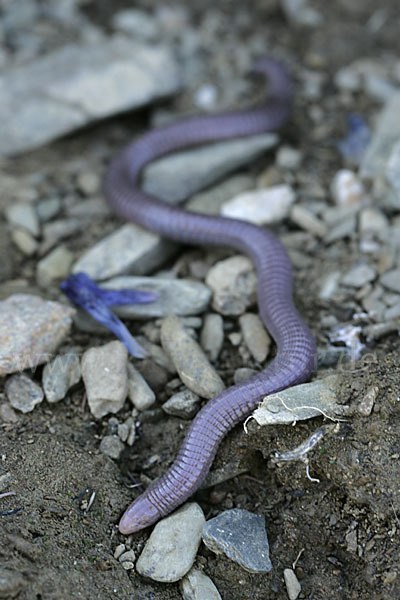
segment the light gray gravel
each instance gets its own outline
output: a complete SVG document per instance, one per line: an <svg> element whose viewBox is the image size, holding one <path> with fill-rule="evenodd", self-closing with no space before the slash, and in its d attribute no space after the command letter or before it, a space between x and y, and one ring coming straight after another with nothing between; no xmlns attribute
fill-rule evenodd
<svg viewBox="0 0 400 600"><path fill-rule="evenodd" d="M206 281L207 285L212 289L214 295L212 303L214 309L218 312L224 315L239 315L245 312L248 307L255 303L256 297L257 282L254 267L250 259L244 256L237 255L218 262L211 267L207 274Z"/></svg>
<svg viewBox="0 0 400 600"><path fill-rule="evenodd" d="M100 445L100 451L107 456L115 460L119 459L124 448L124 444L117 435L107 435L102 438Z"/></svg>
<svg viewBox="0 0 400 600"><path fill-rule="evenodd" d="M222 348L224 340L224 336L223 319L221 315L214 313L210 313L205 316L200 338L201 345L203 349L209 357L211 361L215 361L218 357Z"/></svg>
<svg viewBox="0 0 400 600"><path fill-rule="evenodd" d="M227 217L241 219L255 224L262 225L278 223L285 219L289 214L291 208L295 200L295 194L293 189L289 185L283 184L268 188L255 190L244 192L225 203L221 209L221 214Z"/></svg>
<svg viewBox="0 0 400 600"><path fill-rule="evenodd" d="M200 400L199 396L190 390L186 389L176 393L172 396L163 404L162 408L167 414L179 417L185 419L191 419L196 413L199 407Z"/></svg>
<svg viewBox="0 0 400 600"><path fill-rule="evenodd" d="M221 600L221 597L216 587L210 578L203 572L198 569L192 568L186 576L182 580L180 586L182 594L183 600Z"/></svg>
<svg viewBox="0 0 400 600"><path fill-rule="evenodd" d="M245 343L254 359L259 362L263 362L267 358L272 341L266 330L262 321L258 314L251 313L245 313L239 317L239 322Z"/></svg>
<svg viewBox="0 0 400 600"><path fill-rule="evenodd" d="M153 391L139 372L131 363L128 363L128 395L130 400L137 410L142 411L150 408L154 403L156 399L155 393Z"/></svg>
<svg viewBox="0 0 400 600"><path fill-rule="evenodd" d="M78 354L74 351L69 351L68 353L56 356L51 362L46 364L43 370L42 379L42 383L46 398L49 403L53 403L57 402L65 397L70 387L78 383L81 377L81 373L80 360Z"/></svg>

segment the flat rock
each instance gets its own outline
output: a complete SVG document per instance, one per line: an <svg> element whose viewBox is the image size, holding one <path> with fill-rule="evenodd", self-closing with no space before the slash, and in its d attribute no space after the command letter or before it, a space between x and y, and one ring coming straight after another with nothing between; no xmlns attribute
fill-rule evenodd
<svg viewBox="0 0 400 600"><path fill-rule="evenodd" d="M90 123L117 113L143 106L156 99L174 93L179 87L178 69L167 47L160 45L142 45L123 36L116 35L110 38L105 37L90 43L70 44L30 63L14 68L0 77L0 119L3 125L0 143L0 155L11 156L38 147L58 137Z"/></svg>
<svg viewBox="0 0 400 600"><path fill-rule="evenodd" d="M189 571L193 564L201 539L202 529L205 522L204 515L199 505L195 503L187 503L182 507L164 519L157 523L136 564L136 569L139 574L161 582L174 582L179 580Z"/></svg>
<svg viewBox="0 0 400 600"><path fill-rule="evenodd" d="M288 424L318 416L329 415L342 415L344 407L336 402L340 378L336 375L331 375L322 379L318 379L310 383L301 384L287 389L277 393L266 396L258 408L253 412L252 416L259 425L280 424Z"/></svg>
<svg viewBox="0 0 400 600"><path fill-rule="evenodd" d="M27 294L15 294L0 303L0 375L21 371L28 368L34 368L38 365L48 362L53 356L56 350L69 333L75 311L74 309L63 304L44 300L38 296Z"/></svg>
<svg viewBox="0 0 400 600"><path fill-rule="evenodd" d="M216 587L210 578L204 573L198 569L192 568L186 576L182 580L180 585L183 598L183 600L221 600L221 597Z"/></svg>
<svg viewBox="0 0 400 600"><path fill-rule="evenodd" d="M253 190L242 193L224 204L221 209L221 214L224 216L248 221L255 224L262 225L270 224L280 222L288 216L291 208L295 200L295 195L294 191L289 185L283 184L264 189Z"/></svg>
<svg viewBox="0 0 400 600"><path fill-rule="evenodd" d="M175 153L152 163L144 170L142 187L147 193L160 197L169 202L176 204L223 177L223 176L252 161L272 147L276 145L278 139L275 134L264 134L211 144L193 150Z"/></svg>
<svg viewBox="0 0 400 600"><path fill-rule="evenodd" d="M209 399L213 397L224 389L224 383L209 362L203 351L196 341L187 333L177 317L171 316L164 318L161 329L161 337L162 345L174 364L181 379L186 386L201 397Z"/></svg>
<svg viewBox="0 0 400 600"><path fill-rule="evenodd" d="M134 224L125 224L116 231L102 239L89 250L77 261L72 269L73 273L84 272L95 280L102 280L128 273L133 273L139 275L147 273L162 264L175 250L175 245L159 236L144 229Z"/></svg>
<svg viewBox="0 0 400 600"><path fill-rule="evenodd" d="M14 374L7 380L5 388L8 399L12 407L24 413L32 412L36 405L42 402L44 395L42 389L25 374Z"/></svg>
<svg viewBox="0 0 400 600"><path fill-rule="evenodd" d="M206 281L207 285L213 290L213 308L218 312L224 315L238 315L243 314L248 307L255 303L256 298L257 282L256 274L253 264L247 257L239 255L228 258L218 262L210 268L207 274Z"/></svg>
<svg viewBox="0 0 400 600"><path fill-rule="evenodd" d="M200 314L207 308L211 298L211 291L207 286L199 282L190 280L156 277L130 277L126 276L116 278L102 283L102 287L109 289L135 289L156 292L159 296L153 303L113 307L113 311L123 318L149 318L164 317L171 314L181 316Z"/></svg>
<svg viewBox="0 0 400 600"><path fill-rule="evenodd" d="M81 375L81 370L79 357L76 352L71 351L65 354L56 356L53 360L45 365L42 376L42 383L46 398L49 403L54 403L64 399L68 391L72 386L79 382Z"/></svg>
<svg viewBox="0 0 400 600"><path fill-rule="evenodd" d="M191 419L196 413L199 407L200 400L199 396L190 390L186 389L176 393L172 396L163 404L162 409L168 414L185 419Z"/></svg>
<svg viewBox="0 0 400 600"><path fill-rule="evenodd" d="M204 526L202 535L203 541L208 548L217 554L222 553L248 571L254 573L268 572L273 568L269 556L269 547L264 516L254 514L246 510L238 509L226 510L216 517L206 522Z"/></svg>
<svg viewBox="0 0 400 600"><path fill-rule="evenodd" d="M128 393L127 359L128 351L120 341L113 341L103 346L89 349L83 355L81 364L82 368L82 374L85 386L90 410L95 418L100 418L110 413L116 413L122 408Z"/></svg>
<svg viewBox="0 0 400 600"><path fill-rule="evenodd" d="M354 266L346 273L344 275L341 280L342 284L350 287L359 288L372 281L376 278L377 274L375 269L371 266L367 264L359 264Z"/></svg>

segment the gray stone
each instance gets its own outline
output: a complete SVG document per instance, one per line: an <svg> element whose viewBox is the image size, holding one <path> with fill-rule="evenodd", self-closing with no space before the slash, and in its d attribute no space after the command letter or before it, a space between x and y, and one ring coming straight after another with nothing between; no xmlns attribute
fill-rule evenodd
<svg viewBox="0 0 400 600"><path fill-rule="evenodd" d="M396 268L388 271L381 276L380 281L385 287L395 292L400 293L400 268Z"/></svg>
<svg viewBox="0 0 400 600"><path fill-rule="evenodd" d="M126 224L101 240L83 255L75 264L73 268L74 273L83 271L92 278L96 280L102 280L127 273L144 274L154 269L164 262L175 250L174 244L163 239L156 234L149 232L134 224Z"/></svg>
<svg viewBox="0 0 400 600"><path fill-rule="evenodd" d="M54 403L65 398L68 391L72 386L79 382L81 375L80 361L76 351L71 351L67 353L56 357L49 363L44 366L42 377L42 383L46 398L49 403Z"/></svg>
<svg viewBox="0 0 400 600"><path fill-rule="evenodd" d="M12 407L24 413L32 412L36 405L42 402L44 395L42 389L25 374L14 374L7 381L5 387L6 394Z"/></svg>
<svg viewBox="0 0 400 600"><path fill-rule="evenodd" d="M8 221L11 225L25 229L31 233L35 237L39 236L40 230L39 220L35 208L31 204L17 203L9 206L6 211L6 216ZM1 89L0 91L0 97L1 95Z"/></svg>
<svg viewBox="0 0 400 600"><path fill-rule="evenodd" d="M14 228L11 233L11 237L13 242L18 249L24 254L28 256L32 256L37 251L39 244L31 234L30 232L24 229Z"/></svg>
<svg viewBox="0 0 400 600"><path fill-rule="evenodd" d="M161 582L174 582L180 579L189 571L193 564L201 539L201 533L205 519L201 508L196 503L187 503L181 508L158 523L151 534L136 564L136 569L139 574Z"/></svg>
<svg viewBox="0 0 400 600"><path fill-rule="evenodd" d="M162 345L174 364L182 381L190 389L201 397L210 399L223 390L224 386L223 382L217 373L210 364L207 358L202 350L195 340L185 331L178 318L174 316L164 318L161 329L161 335Z"/></svg>
<svg viewBox="0 0 400 600"><path fill-rule="evenodd" d="M221 315L213 313L210 313L205 316L200 338L201 345L203 349L209 357L211 361L215 361L218 357L223 345L224 337L223 319Z"/></svg>
<svg viewBox="0 0 400 600"><path fill-rule="evenodd" d="M330 229L324 238L325 244L329 244L334 242L345 237L352 237L356 230L357 224L356 217L350 217L344 220L333 226Z"/></svg>
<svg viewBox="0 0 400 600"><path fill-rule="evenodd" d="M192 211L209 214L219 215L222 207L228 200L244 191L254 188L255 184L255 179L248 175L233 175L227 179L209 188L205 191L193 195L187 203L185 207Z"/></svg>
<svg viewBox="0 0 400 600"><path fill-rule="evenodd" d="M149 41L155 41L160 34L159 28L156 20L143 11L135 9L125 9L117 12L112 19L112 24L115 29L127 34L134 36L134 38Z"/></svg>
<svg viewBox="0 0 400 600"><path fill-rule="evenodd" d="M295 194L293 189L286 184L282 184L268 188L244 192L225 203L221 209L221 214L227 217L241 219L259 225L270 224L280 222L288 216L291 208L295 200Z"/></svg>
<svg viewBox="0 0 400 600"><path fill-rule="evenodd" d="M154 403L156 399L155 393L153 391L139 372L131 363L128 363L128 394L129 398L137 410L141 411L149 409Z"/></svg>
<svg viewBox="0 0 400 600"><path fill-rule="evenodd" d="M63 280L68 276L74 257L71 251L65 246L61 245L54 249L37 263L36 277L39 287L46 288L52 286L54 282Z"/></svg>
<svg viewBox="0 0 400 600"><path fill-rule="evenodd" d="M400 140L400 123L398 117L400 110L400 91L390 98L383 108L378 118L377 124L373 133L372 139L363 157L360 169L361 177L368 178L373 178L385 173L388 161L394 146Z"/></svg>
<svg viewBox="0 0 400 600"><path fill-rule="evenodd" d="M328 230L326 225L308 209L300 205L295 205L292 209L290 213L290 218L292 222L296 224L303 229L321 238L322 238L326 235Z"/></svg>
<svg viewBox="0 0 400 600"><path fill-rule="evenodd" d="M293 570L288 568L284 569L284 578L289 600L296 600L301 592L301 586Z"/></svg>
<svg viewBox="0 0 400 600"><path fill-rule="evenodd" d="M124 445L120 439L117 435L105 435L101 441L100 446L100 451L107 456L115 460L119 459L123 450L124 450Z"/></svg>
<svg viewBox="0 0 400 600"><path fill-rule="evenodd" d="M372 233L379 234L385 236L389 227L389 223L387 217L378 209L369 207L364 209L360 212L359 223L359 227L360 233L365 234Z"/></svg>
<svg viewBox="0 0 400 600"><path fill-rule="evenodd" d="M224 315L238 315L243 314L248 307L255 303L256 298L257 280L253 264L246 256L234 256L218 262L210 268L207 274L206 281L207 285L213 290L213 308L218 312Z"/></svg>
<svg viewBox="0 0 400 600"><path fill-rule="evenodd" d="M341 279L341 283L346 286L357 288L361 288L366 284L373 281L377 275L376 270L371 266L367 264L357 264L350 269Z"/></svg>
<svg viewBox="0 0 400 600"><path fill-rule="evenodd" d="M3 125L0 143L0 155L11 155L38 147L51 140L92 122L122 111L130 110L177 91L179 81L177 66L167 48L161 45L141 45L122 36L116 35L110 38L102 37L93 42L67 45L31 63L25 64L5 73L0 79L0 119Z"/></svg>
<svg viewBox="0 0 400 600"><path fill-rule="evenodd" d="M259 425L282 424L291 424L301 420L305 420L313 417L326 415L333 416L343 414L344 407L336 402L340 380L339 375L331 375L322 379L318 379L310 383L297 385L277 393L265 397L259 407L253 412L252 416Z"/></svg>
<svg viewBox="0 0 400 600"><path fill-rule="evenodd" d="M127 360L128 351L124 345L118 341L113 341L103 346L89 349L84 354L82 358L82 374L85 386L90 410L95 418L100 418L110 413L117 413L122 407L128 394Z"/></svg>
<svg viewBox="0 0 400 600"><path fill-rule="evenodd" d="M100 190L101 185L101 181L100 176L96 172L90 171L84 171L79 174L77 180L77 186L79 191L81 191L84 196L91 196Z"/></svg>
<svg viewBox="0 0 400 600"><path fill-rule="evenodd" d="M221 597L216 587L210 578L198 569L192 568L186 576L182 580L180 585L183 598L183 600L221 600Z"/></svg>
<svg viewBox="0 0 400 600"><path fill-rule="evenodd" d="M262 363L267 358L271 344L271 339L267 332L261 319L257 314L251 313L246 313L240 316L239 321L244 340L250 352L255 360Z"/></svg>
<svg viewBox="0 0 400 600"><path fill-rule="evenodd" d="M38 216L41 222L46 222L50 220L56 216L60 212L62 204L60 197L51 197L45 199L38 203L37 208L36 206Z"/></svg>
<svg viewBox="0 0 400 600"><path fill-rule="evenodd" d="M185 419L191 419L196 413L198 409L200 400L199 396L190 390L188 389L176 393L172 396L163 404L162 409L168 414Z"/></svg>
<svg viewBox="0 0 400 600"><path fill-rule="evenodd" d="M43 226L43 241L40 247L40 255L46 254L52 247L59 245L60 241L69 237L79 232L89 224L89 219L79 218L69 218L61 219L48 223Z"/></svg>
<svg viewBox="0 0 400 600"><path fill-rule="evenodd" d="M154 302L146 304L129 305L112 308L118 315L125 318L146 318L163 317L173 314L180 316L192 315L204 312L211 300L211 290L202 283L190 280L158 277L125 277L116 278L102 283L102 287L109 289L133 289L151 291L160 295Z"/></svg>
<svg viewBox="0 0 400 600"><path fill-rule="evenodd" d="M204 526L202 535L203 541L208 548L217 554L222 553L248 571L254 573L268 572L273 568L269 556L269 547L265 525L265 520L263 516L254 514L246 510L238 509L226 510L216 517L206 522Z"/></svg>
<svg viewBox="0 0 400 600"><path fill-rule="evenodd" d="M221 178L232 171L253 161L277 143L277 136L273 134L265 134L256 136L211 144L197 149L177 153L158 160L146 167L143 177L143 188L147 193L154 195L174 204L178 203Z"/></svg>
<svg viewBox="0 0 400 600"><path fill-rule="evenodd" d="M47 301L31 294L15 294L0 303L0 376L29 368L33 369L38 365L48 362L53 356L56 350L69 333L72 322L72 318L75 313L74 309L60 303Z"/></svg>
<svg viewBox="0 0 400 600"><path fill-rule="evenodd" d="M253 369L246 367L243 367L236 369L234 373L234 383L237 384L248 379L257 373L257 371Z"/></svg>

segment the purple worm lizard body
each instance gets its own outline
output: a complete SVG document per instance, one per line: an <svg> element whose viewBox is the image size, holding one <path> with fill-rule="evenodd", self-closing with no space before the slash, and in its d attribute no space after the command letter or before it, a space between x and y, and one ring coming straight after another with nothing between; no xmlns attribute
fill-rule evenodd
<svg viewBox="0 0 400 600"><path fill-rule="evenodd" d="M195 117L151 131L129 145L113 160L105 178L105 195L111 207L117 214L171 239L190 244L208 244L229 246L249 256L255 265L258 280L257 295L260 315L277 345L276 356L263 371L217 395L200 410L189 428L175 460L166 473L156 481L130 505L121 518L119 528L121 533L128 534L138 531L154 523L180 505L199 488L210 468L221 440L237 424L246 418L266 395L308 380L316 364L316 348L312 335L293 305L291 265L285 249L277 238L266 229L240 220L194 213L166 203L143 192L139 184L140 173L145 165L157 158L174 151L218 141L276 130L284 124L290 112L292 97L292 83L283 66L273 59L260 59L253 70L268 78L269 94L264 107L221 114Z"/></svg>

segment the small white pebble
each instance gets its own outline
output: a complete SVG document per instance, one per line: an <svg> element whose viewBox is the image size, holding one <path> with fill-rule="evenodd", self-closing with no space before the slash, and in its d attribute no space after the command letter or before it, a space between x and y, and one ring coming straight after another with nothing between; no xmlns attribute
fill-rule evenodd
<svg viewBox="0 0 400 600"><path fill-rule="evenodd" d="M363 186L360 180L353 171L346 169L342 169L336 173L331 183L331 194L333 199L338 206L346 206L352 204L360 204L367 197Z"/></svg>
<svg viewBox="0 0 400 600"><path fill-rule="evenodd" d="M116 548L113 555L116 560L118 560L120 556L124 553L126 549L125 544L119 544Z"/></svg>
<svg viewBox="0 0 400 600"><path fill-rule="evenodd" d="M289 600L296 600L301 592L301 586L293 570L288 568L284 570L284 578Z"/></svg>
<svg viewBox="0 0 400 600"><path fill-rule="evenodd" d="M126 570L132 570L134 567L134 563L130 561L125 561L121 563L122 567Z"/></svg>
<svg viewBox="0 0 400 600"><path fill-rule="evenodd" d="M133 563L135 561L136 557L135 553L132 549L122 553L119 557L119 562L123 563L128 561Z"/></svg>

